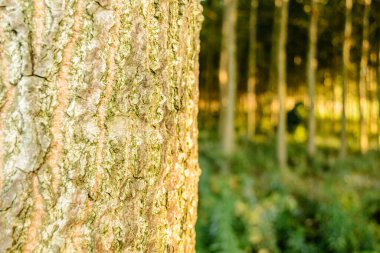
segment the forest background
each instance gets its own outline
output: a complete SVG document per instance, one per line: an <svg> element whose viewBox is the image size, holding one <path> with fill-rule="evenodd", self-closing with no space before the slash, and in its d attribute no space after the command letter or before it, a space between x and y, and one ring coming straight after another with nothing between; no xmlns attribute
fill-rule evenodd
<svg viewBox="0 0 380 253"><path fill-rule="evenodd" d="M380 0L204 0L203 5L205 19L201 35L199 123L199 144L201 169L199 212L197 226L197 252L311 252L380 252L380 179L379 175L380 119Z"/></svg>

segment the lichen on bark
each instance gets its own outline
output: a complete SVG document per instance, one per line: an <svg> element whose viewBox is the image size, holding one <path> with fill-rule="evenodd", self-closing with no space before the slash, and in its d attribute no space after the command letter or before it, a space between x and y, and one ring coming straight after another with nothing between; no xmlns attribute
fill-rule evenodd
<svg viewBox="0 0 380 253"><path fill-rule="evenodd" d="M1 61L2 67L0 89L0 214L0 252L193 252L195 243L195 226L197 201L197 186L199 174L197 154L197 122L199 33L202 19L200 2L196 0L165 1L149 0L128 1L50 0L24 0L0 1L0 21Z"/></svg>

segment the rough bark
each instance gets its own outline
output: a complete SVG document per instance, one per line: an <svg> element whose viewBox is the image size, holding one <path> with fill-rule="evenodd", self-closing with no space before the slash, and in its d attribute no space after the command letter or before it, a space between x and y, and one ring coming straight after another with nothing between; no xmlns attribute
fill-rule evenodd
<svg viewBox="0 0 380 253"><path fill-rule="evenodd" d="M360 130L359 134L360 140L360 149L361 153L366 153L368 149L368 138L366 130L366 125L365 112L367 107L366 104L366 96L368 81L368 65L369 43L369 19L371 0L365 0L364 3L363 28L361 56L360 66L359 95L359 104Z"/></svg>
<svg viewBox="0 0 380 253"><path fill-rule="evenodd" d="M256 110L257 106L256 97L256 92L255 92L257 80L257 71L256 60L257 52L256 54L257 46L257 24L258 4L259 4L258 0L251 0L251 7L249 25L250 34L249 41L250 45L249 52L249 63L247 91L247 136L249 139L253 139L255 135L256 123Z"/></svg>
<svg viewBox="0 0 380 253"><path fill-rule="evenodd" d="M236 58L236 31L235 31L237 19L237 14L238 0L224 0L224 12L222 30L222 45L220 63L219 78L221 95L220 124L219 123L223 151L225 155L230 155L233 153L235 144L235 131L234 126L236 95L237 81L236 74L237 69Z"/></svg>
<svg viewBox="0 0 380 253"><path fill-rule="evenodd" d="M286 50L287 34L288 14L288 10L289 0L276 0L276 5L281 8L280 27L279 31L277 47L277 60L278 64L276 68L277 68L277 82L278 94L279 108L278 117L277 140L277 157L279 166L281 169L285 169L287 165L286 125L286 77Z"/></svg>
<svg viewBox="0 0 380 253"><path fill-rule="evenodd" d="M346 154L347 146L347 136L346 132L347 126L347 121L346 117L347 111L347 93L349 80L348 71L350 67L350 55L352 40L352 8L353 4L352 0L346 0L345 5L345 26L344 30L343 53L342 77L342 101L341 124L341 133L340 156L341 159L345 158Z"/></svg>
<svg viewBox="0 0 380 253"><path fill-rule="evenodd" d="M0 1L1 81L0 88L0 252L193 252L197 203L197 183L200 172L197 161L197 138L198 60L201 7L198 0L163 1L152 0L108 1L70 0L66 1L44 0Z"/></svg>
<svg viewBox="0 0 380 253"><path fill-rule="evenodd" d="M316 150L315 143L316 125L315 118L315 97L316 75L318 63L316 58L317 54L318 27L319 5L318 0L312 0L312 4L310 21L309 28L309 45L307 59L307 79L309 95L309 107L308 130L308 139L307 150L309 158L312 158L314 155Z"/></svg>

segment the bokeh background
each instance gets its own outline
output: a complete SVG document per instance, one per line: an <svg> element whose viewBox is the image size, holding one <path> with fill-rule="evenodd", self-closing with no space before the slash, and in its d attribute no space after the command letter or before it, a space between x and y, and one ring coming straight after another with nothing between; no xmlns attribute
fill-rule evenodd
<svg viewBox="0 0 380 253"><path fill-rule="evenodd" d="M204 20L201 38L200 70L199 133L199 156L202 173L200 181L197 232L197 252L257 252L261 253L284 252L295 253L344 252L380 252L380 25L380 0L203 0Z"/></svg>

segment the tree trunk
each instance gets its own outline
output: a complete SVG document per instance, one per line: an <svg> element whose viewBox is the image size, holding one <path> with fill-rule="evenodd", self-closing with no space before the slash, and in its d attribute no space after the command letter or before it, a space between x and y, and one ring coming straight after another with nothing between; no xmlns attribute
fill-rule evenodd
<svg viewBox="0 0 380 253"><path fill-rule="evenodd" d="M319 3L317 1L319 0L312 0L311 17L309 27L309 46L307 58L307 78L309 93L309 113L308 136L308 142L307 149L309 158L312 158L314 155L316 150L315 143L315 131L316 133L315 124L315 87L316 81L317 61L316 54L317 50L318 28Z"/></svg>
<svg viewBox="0 0 380 253"><path fill-rule="evenodd" d="M0 252L194 252L197 203L197 182L200 174L197 161L197 91L199 39L201 8L199 1L160 1L146 0L124 1L65 1L2 1L1 12L1 70L0 176Z"/></svg>
<svg viewBox="0 0 380 253"><path fill-rule="evenodd" d="M377 122L378 126L377 132L378 130L378 137L377 135L378 141L378 145L380 149L380 41L378 41L378 45L377 60L376 76L377 78L377 86L376 84L377 94L378 118ZM380 25L379 26L379 34L380 32ZM380 23L380 19L379 22Z"/></svg>
<svg viewBox="0 0 380 253"><path fill-rule="evenodd" d="M288 13L288 7L289 3L288 0L279 0L275 2L278 2L281 9L280 26L278 38L277 49L277 63L277 79L278 95L279 107L278 118L277 141L277 156L280 169L285 169L287 164L287 158L286 135L286 85L286 47L287 35Z"/></svg>
<svg viewBox="0 0 380 253"><path fill-rule="evenodd" d="M248 101L247 110L247 136L249 139L253 139L255 135L256 121L256 110L257 106L256 97L256 92L255 92L257 80L257 71L256 60L257 52L256 54L257 46L257 24L258 4L259 4L258 0L251 0L251 8L249 25L250 31L250 36L249 40L250 44L249 53L249 60L248 81L247 90L248 96L247 103Z"/></svg>
<svg viewBox="0 0 380 253"><path fill-rule="evenodd" d="M368 96L367 98L368 104L367 102L368 107L367 112L368 112L367 123L368 121L367 128L367 133L369 145L370 147L372 133L374 132L373 129L374 124L372 123L376 122L375 112L373 104L376 102L374 96L376 96L373 91L375 90L373 83L376 82L376 77L375 72L376 68L374 67L369 66L368 68L367 87L367 92ZM371 52L369 52L369 55L371 55ZM374 51L373 54L377 54Z"/></svg>
<svg viewBox="0 0 380 253"><path fill-rule="evenodd" d="M274 0L275 5L274 10L274 15L272 28L271 49L271 56L269 74L269 94L273 94L267 97L269 102L267 106L270 108L269 112L269 116L271 124L271 129L276 129L275 127L278 123L278 98L275 92L277 85L278 73L277 69L278 65L278 43L280 26L281 18L281 0Z"/></svg>
<svg viewBox="0 0 380 253"><path fill-rule="evenodd" d="M220 66L219 74L221 94L220 126L220 130L222 143L222 148L225 155L231 155L234 150L235 128L234 130L236 99L236 72L237 68L236 63L236 31L235 31L237 19L237 14L238 0L224 0L224 12L222 30L222 44Z"/></svg>
<svg viewBox="0 0 380 253"><path fill-rule="evenodd" d="M344 159L346 155L347 145L347 133L346 135L347 127L347 121L346 117L347 111L347 93L349 80L348 71L350 67L350 54L352 39L352 7L353 5L352 0L346 0L345 21L344 35L343 48L343 55L342 78L342 104L341 127L341 136L340 155L340 159Z"/></svg>
<svg viewBox="0 0 380 253"><path fill-rule="evenodd" d="M366 109L366 95L368 80L368 64L369 42L369 19L371 0L364 0L365 7L364 8L363 23L363 27L362 48L360 66L359 94L359 106L360 128L360 150L362 154L367 152L368 148L368 137L366 131L365 111Z"/></svg>

